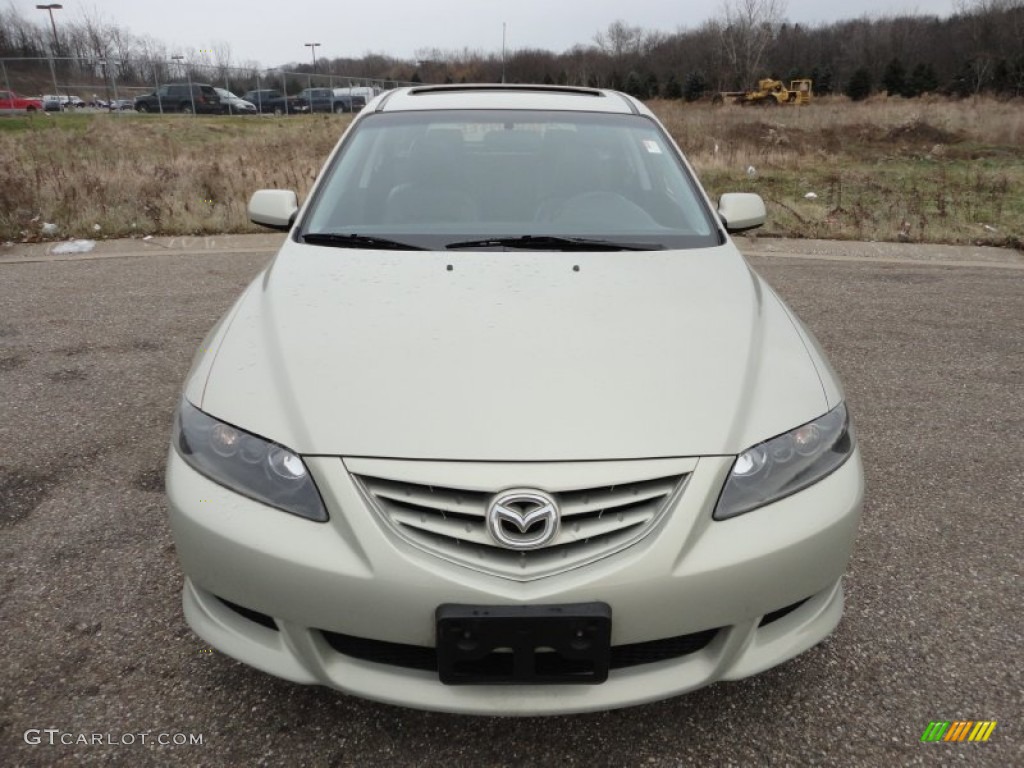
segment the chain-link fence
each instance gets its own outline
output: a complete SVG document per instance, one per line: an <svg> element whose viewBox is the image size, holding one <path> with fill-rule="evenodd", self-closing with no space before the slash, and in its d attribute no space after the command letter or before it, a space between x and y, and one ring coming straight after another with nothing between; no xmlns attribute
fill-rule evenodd
<svg viewBox="0 0 1024 768"><path fill-rule="evenodd" d="M54 112L84 109L132 112L136 97L160 91L162 85L187 84L191 93L193 84L205 84L224 89L238 96L253 91L274 91L286 96L293 96L308 88L326 88L371 94L409 83L370 76L308 71L304 72L231 66L175 57L170 59L146 58L103 59L55 56L51 57L0 57L0 86L19 95L42 99L45 110ZM158 99L153 111L164 111L163 102Z"/></svg>

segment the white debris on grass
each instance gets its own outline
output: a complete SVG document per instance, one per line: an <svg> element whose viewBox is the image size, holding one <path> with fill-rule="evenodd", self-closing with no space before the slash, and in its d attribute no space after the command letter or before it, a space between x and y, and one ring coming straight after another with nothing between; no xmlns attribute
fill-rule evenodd
<svg viewBox="0 0 1024 768"><path fill-rule="evenodd" d="M805 199L813 200L818 198L816 197L818 197L816 193L812 192L809 192L804 195Z"/></svg>
<svg viewBox="0 0 1024 768"><path fill-rule="evenodd" d="M753 178L757 176L757 170L753 165L749 165L746 170L748 177Z"/></svg>
<svg viewBox="0 0 1024 768"><path fill-rule="evenodd" d="M52 248L50 252L54 254L67 254L86 253L92 251L95 247L97 243L93 240L74 240L61 243Z"/></svg>
<svg viewBox="0 0 1024 768"><path fill-rule="evenodd" d="M93 229L96 233L97 232L101 231L101 227L98 223L93 225Z"/></svg>
<svg viewBox="0 0 1024 768"><path fill-rule="evenodd" d="M57 225L53 223L49 223L43 222L41 229L42 234L47 236L54 235L58 233L59 229Z"/></svg>

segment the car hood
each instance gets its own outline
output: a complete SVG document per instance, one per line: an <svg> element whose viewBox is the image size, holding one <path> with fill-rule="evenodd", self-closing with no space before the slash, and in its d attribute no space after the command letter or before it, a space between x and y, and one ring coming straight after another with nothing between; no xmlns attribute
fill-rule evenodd
<svg viewBox="0 0 1024 768"><path fill-rule="evenodd" d="M581 253L513 251L412 252L349 250L304 245L288 240L277 257L249 288L200 350L185 395L209 414L307 454L493 461L585 460L733 454L820 415L834 405L836 386L806 332L732 246L684 251Z"/></svg>

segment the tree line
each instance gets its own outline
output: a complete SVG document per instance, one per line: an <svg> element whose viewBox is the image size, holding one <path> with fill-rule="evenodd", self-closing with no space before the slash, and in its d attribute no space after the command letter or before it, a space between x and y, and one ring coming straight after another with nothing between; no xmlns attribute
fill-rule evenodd
<svg viewBox="0 0 1024 768"><path fill-rule="evenodd" d="M373 52L360 57L319 58L316 74L405 82L529 82L618 88L643 99L657 97L693 101L721 91L752 88L761 76L783 80L812 77L817 94L842 93L858 100L879 91L910 98L933 92L963 97L986 92L1005 97L1024 96L1024 0L958 0L952 16L904 15L854 19L812 26L787 21L784 0L723 0L716 16L691 29L668 32L643 29L618 20L593 36L593 40L560 53L530 47L511 51L506 55L467 48L459 51L422 48L411 61ZM81 76L116 76L120 82L147 84L174 76L168 44L146 36L138 36L86 13L73 22L61 22L55 42L49 24L25 17L12 6L0 12L0 58L57 56L61 66ZM186 56L193 67L199 61L241 89L251 86L257 74L265 71L258 62L232 62L230 45L215 41L208 49ZM310 63L282 63L289 72L313 74Z"/></svg>

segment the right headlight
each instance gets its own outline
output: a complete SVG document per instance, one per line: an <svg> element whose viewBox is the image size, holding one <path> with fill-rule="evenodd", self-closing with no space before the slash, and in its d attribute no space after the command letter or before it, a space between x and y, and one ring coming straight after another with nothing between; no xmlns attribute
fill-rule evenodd
<svg viewBox="0 0 1024 768"><path fill-rule="evenodd" d="M172 442L179 455L197 471L229 489L284 511L318 522L326 521L328 516L318 490L301 456L282 446L213 418L182 398L175 421Z"/></svg>
<svg viewBox="0 0 1024 768"><path fill-rule="evenodd" d="M721 493L713 515L715 520L724 520L748 512L797 492L817 482L840 467L854 451L854 440L846 407L842 403L823 416L746 450L737 457Z"/></svg>

